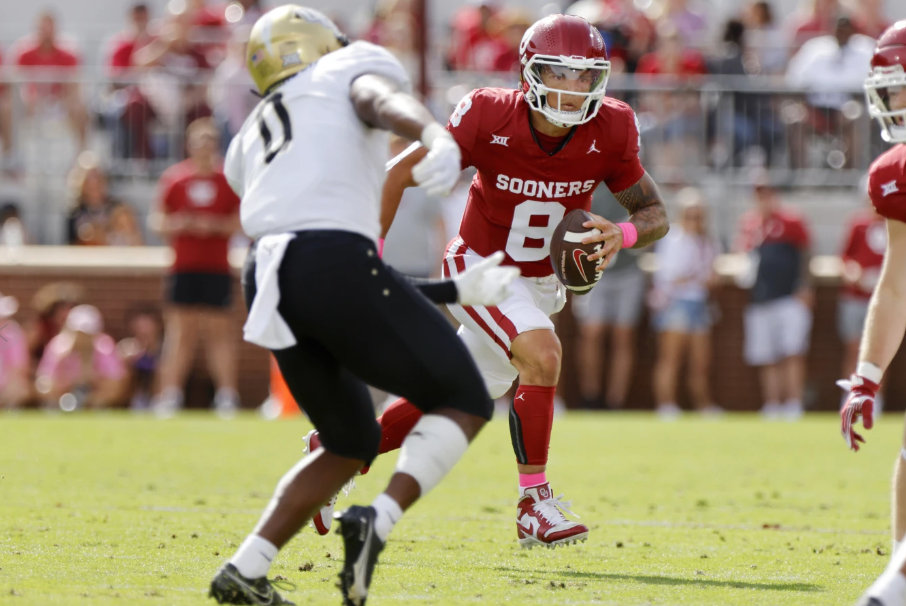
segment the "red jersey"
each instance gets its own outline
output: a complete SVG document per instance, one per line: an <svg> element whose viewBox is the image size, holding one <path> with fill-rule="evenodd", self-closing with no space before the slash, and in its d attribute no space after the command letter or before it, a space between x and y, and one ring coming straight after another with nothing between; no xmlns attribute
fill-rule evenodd
<svg viewBox="0 0 906 606"><path fill-rule="evenodd" d="M841 256L844 262L855 262L861 269L861 277L858 283L843 287L843 293L862 299L869 299L879 279L887 243L887 234L885 222L869 214L861 213L852 220L843 252Z"/></svg>
<svg viewBox="0 0 906 606"><path fill-rule="evenodd" d="M199 176L192 160L185 160L167 169L161 177L159 185L163 208L166 214L181 212L196 214L208 214L226 217L239 212L240 199L235 194L220 170L209 176ZM171 243L175 255L172 272L229 273L228 251L229 237L220 235L202 236L184 234L172 238Z"/></svg>
<svg viewBox="0 0 906 606"><path fill-rule="evenodd" d="M598 113L592 121L576 127L556 152L550 154L542 149L530 124L529 108L520 90L485 88L473 91L460 102L446 126L461 147L463 168L474 166L478 171L472 183L459 234L468 247L483 257L502 249L508 255L503 263L518 266L525 277L544 277L554 273L549 258L549 246L554 229L568 211L579 208L589 210L594 189L602 181L613 192L620 192L636 184L645 173L638 156L640 147L638 124L633 111L626 103L605 97Z"/></svg>
<svg viewBox="0 0 906 606"><path fill-rule="evenodd" d="M876 159L869 169L869 195L879 214L885 218L895 220L906 223L906 145L901 144L893 147Z"/></svg>
<svg viewBox="0 0 906 606"><path fill-rule="evenodd" d="M78 67L80 63L79 57L73 52L55 44L50 50L45 52L35 40L25 39L19 42L14 61L15 65L25 68L54 68L60 70L69 70ZM40 96L45 95L59 96L62 91L61 84L28 84L24 91L26 102L33 103Z"/></svg>

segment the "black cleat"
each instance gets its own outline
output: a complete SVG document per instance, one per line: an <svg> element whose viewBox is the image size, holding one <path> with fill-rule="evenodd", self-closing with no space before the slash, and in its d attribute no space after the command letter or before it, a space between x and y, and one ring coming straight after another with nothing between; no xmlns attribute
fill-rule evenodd
<svg viewBox="0 0 906 606"><path fill-rule="evenodd" d="M246 605L255 606L275 606L279 605L296 606L293 602L287 601L275 591L270 581L264 577L257 579L249 579L242 576L233 564L227 562L217 573L212 581L208 597L214 598L218 604Z"/></svg>
<svg viewBox="0 0 906 606"><path fill-rule="evenodd" d="M884 606L884 604L878 599L874 597L869 598L863 598L858 602L857 606Z"/></svg>
<svg viewBox="0 0 906 606"><path fill-rule="evenodd" d="M376 510L372 507L352 506L344 512L334 515L339 524L338 532L342 535L344 543L345 560L343 569L339 576L340 580L339 586L344 597L344 606L364 606L379 553L383 550L385 545L375 533Z"/></svg>

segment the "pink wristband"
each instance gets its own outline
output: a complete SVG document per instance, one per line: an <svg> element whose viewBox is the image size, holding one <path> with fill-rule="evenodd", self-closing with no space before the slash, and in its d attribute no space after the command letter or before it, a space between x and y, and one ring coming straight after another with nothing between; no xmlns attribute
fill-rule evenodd
<svg viewBox="0 0 906 606"><path fill-rule="evenodd" d="M622 248L629 248L635 245L638 240L638 234L636 226L634 224L626 222L627 223L618 223L617 225L623 233L623 239Z"/></svg>
<svg viewBox="0 0 906 606"><path fill-rule="evenodd" d="M378 238L377 243L377 250L379 258L382 258L384 246L385 241L384 238Z"/></svg>

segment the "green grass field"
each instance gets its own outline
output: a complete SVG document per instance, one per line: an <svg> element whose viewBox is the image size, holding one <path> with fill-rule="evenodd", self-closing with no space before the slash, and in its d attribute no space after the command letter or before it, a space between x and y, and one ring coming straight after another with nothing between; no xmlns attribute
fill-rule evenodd
<svg viewBox="0 0 906 606"><path fill-rule="evenodd" d="M691 419L664 425L645 415L612 416L572 414L555 422L549 474L555 493L564 492L591 531L588 543L557 550L521 550L516 542L515 513L516 480L506 421L492 422L451 476L401 521L382 556L368 604L596 604L771 605L852 604L889 559L889 480L901 437L901 415L888 415L869 435L867 446L857 456L846 450L833 415L820 415L796 424L767 424L751 416L733 416L717 423ZM191 414L170 423L118 415L52 416L26 414L0 416L0 605L205 604L209 578L253 526L280 475L302 455L305 422L265 422L249 416L230 423ZM298 586L286 596L299 604L340 604L334 582L343 554L338 536L322 538L307 527L281 554L272 570ZM395 463L395 456L384 457L340 505L367 502L383 487Z"/></svg>

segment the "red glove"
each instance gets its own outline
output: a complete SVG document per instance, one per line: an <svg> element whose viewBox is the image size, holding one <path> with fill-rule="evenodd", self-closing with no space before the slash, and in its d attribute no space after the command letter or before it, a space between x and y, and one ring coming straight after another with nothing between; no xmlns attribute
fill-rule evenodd
<svg viewBox="0 0 906 606"><path fill-rule="evenodd" d="M849 449L858 452L860 447L858 442L866 442L861 436L853 430L853 426L862 416L862 424L867 431L873 427L873 411L875 398L879 388L879 384L854 373L849 381L842 380L837 382L838 385L849 392L846 402L840 412L841 418L841 431Z"/></svg>

